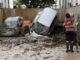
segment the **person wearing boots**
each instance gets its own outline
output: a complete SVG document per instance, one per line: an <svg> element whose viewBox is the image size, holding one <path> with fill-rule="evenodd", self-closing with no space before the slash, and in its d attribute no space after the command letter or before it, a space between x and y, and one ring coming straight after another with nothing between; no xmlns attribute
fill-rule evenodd
<svg viewBox="0 0 80 60"><path fill-rule="evenodd" d="M64 21L64 24L63 24L66 30L66 52L70 52L68 51L73 52L74 52L73 47L74 40L75 38L74 27L73 22L74 24L74 19L70 17L70 14L68 13L67 12L66 17ZM70 47L70 48L69 49L69 47Z"/></svg>

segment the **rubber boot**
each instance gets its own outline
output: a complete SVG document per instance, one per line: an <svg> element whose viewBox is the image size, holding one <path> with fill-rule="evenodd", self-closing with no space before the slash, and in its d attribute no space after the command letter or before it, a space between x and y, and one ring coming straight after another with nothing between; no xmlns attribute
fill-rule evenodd
<svg viewBox="0 0 80 60"><path fill-rule="evenodd" d="M68 54L69 50L69 41L66 41L66 51Z"/></svg>
<svg viewBox="0 0 80 60"><path fill-rule="evenodd" d="M78 43L76 43L76 51L79 52L78 47Z"/></svg>
<svg viewBox="0 0 80 60"><path fill-rule="evenodd" d="M70 50L73 54L74 51L73 50L73 41L71 41L70 44Z"/></svg>

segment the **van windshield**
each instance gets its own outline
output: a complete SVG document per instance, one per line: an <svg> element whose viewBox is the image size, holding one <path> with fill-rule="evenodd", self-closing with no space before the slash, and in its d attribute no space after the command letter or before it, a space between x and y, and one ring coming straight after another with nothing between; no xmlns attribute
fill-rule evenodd
<svg viewBox="0 0 80 60"><path fill-rule="evenodd" d="M17 27L17 21L6 21L8 22L4 22L3 27L6 28L13 28Z"/></svg>
<svg viewBox="0 0 80 60"><path fill-rule="evenodd" d="M49 27L45 26L38 22L37 22L33 24L32 28L36 33L41 34L46 34L48 31Z"/></svg>

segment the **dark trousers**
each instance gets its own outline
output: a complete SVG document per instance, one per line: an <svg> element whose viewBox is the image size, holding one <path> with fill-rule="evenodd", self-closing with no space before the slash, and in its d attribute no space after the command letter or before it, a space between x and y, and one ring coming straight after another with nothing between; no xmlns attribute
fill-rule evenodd
<svg viewBox="0 0 80 60"><path fill-rule="evenodd" d="M75 40L75 35L74 31L67 31L66 34L66 50L68 51L70 51L68 50L73 51L73 44ZM69 48L70 46L70 50Z"/></svg>

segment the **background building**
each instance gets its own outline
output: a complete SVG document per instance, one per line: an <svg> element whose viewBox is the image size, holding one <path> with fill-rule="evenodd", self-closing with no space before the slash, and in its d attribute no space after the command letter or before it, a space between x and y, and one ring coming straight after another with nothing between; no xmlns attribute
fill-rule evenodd
<svg viewBox="0 0 80 60"><path fill-rule="evenodd" d="M56 2L56 6L54 7L59 8L68 8L80 5L80 0L53 0Z"/></svg>
<svg viewBox="0 0 80 60"><path fill-rule="evenodd" d="M13 2L18 0L0 0L0 8L13 8Z"/></svg>

